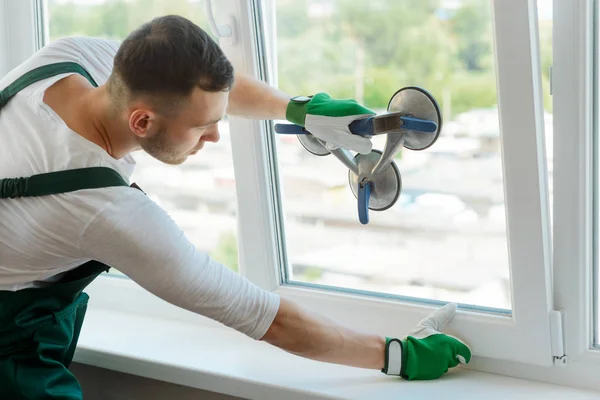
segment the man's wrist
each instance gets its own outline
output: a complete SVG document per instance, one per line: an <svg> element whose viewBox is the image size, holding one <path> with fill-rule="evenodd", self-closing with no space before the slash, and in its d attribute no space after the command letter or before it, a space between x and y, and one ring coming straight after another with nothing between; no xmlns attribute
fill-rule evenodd
<svg viewBox="0 0 600 400"><path fill-rule="evenodd" d="M273 117L272 119L282 120L286 119L287 108L290 102L290 97L288 96L281 95L276 97L275 97L272 103Z"/></svg>

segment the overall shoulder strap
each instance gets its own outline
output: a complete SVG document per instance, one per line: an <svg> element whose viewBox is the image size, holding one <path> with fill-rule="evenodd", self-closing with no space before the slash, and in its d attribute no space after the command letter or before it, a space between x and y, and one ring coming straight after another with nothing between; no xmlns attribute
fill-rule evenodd
<svg viewBox="0 0 600 400"><path fill-rule="evenodd" d="M61 171L39 174L28 177L0 179L0 199L5 198L29 197L40 196L71 192L84 189L91 189L118 186L129 186L128 184L116 170L106 167L89 167L84 168Z"/></svg>
<svg viewBox="0 0 600 400"><path fill-rule="evenodd" d="M0 199L7 198L42 196L70 192L78 190L117 186L129 186L116 170L106 167L92 167L38 174L28 177L0 179ZM21 90L30 85L41 80L60 74L73 72L83 75L94 87L99 86L86 70L78 64L73 62L61 62L41 66L26 73L5 88L0 93L0 110L15 95Z"/></svg>
<svg viewBox="0 0 600 400"><path fill-rule="evenodd" d="M84 76L93 86L97 87L98 85L88 72L83 67L76 63L72 62L59 62L38 67L24 74L0 92L0 110L7 104L9 100L21 90L30 85L41 80L60 74L73 72Z"/></svg>

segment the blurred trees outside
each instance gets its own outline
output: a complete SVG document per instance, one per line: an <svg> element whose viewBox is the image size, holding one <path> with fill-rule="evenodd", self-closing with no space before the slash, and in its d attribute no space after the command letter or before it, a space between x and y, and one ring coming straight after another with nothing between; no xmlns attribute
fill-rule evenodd
<svg viewBox="0 0 600 400"><path fill-rule="evenodd" d="M487 108L496 106L496 82L491 11L489 0L466 0L449 2L459 7L446 8L444 0L372 0L368 2L353 0L276 0L278 80L280 89L292 95L308 95L324 91L337 98L353 98L371 108L381 109L386 107L391 95L401 87L413 85L425 88L438 100L446 119L474 108ZM50 40L69 35L85 35L122 40L130 31L157 15L178 14L185 16L209 32L203 0L108 0L85 3L81 2L49 0ZM546 111L551 111L548 89L548 74L552 58L551 21L540 21L540 47Z"/></svg>

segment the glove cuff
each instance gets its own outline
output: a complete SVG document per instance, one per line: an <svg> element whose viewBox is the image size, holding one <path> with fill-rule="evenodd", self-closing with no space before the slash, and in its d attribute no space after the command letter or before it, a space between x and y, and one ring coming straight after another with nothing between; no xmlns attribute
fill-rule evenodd
<svg viewBox="0 0 600 400"><path fill-rule="evenodd" d="M310 101L312 96L311 97L299 96L291 98L287 106L286 113L286 118L288 121L301 126L305 126L305 120L307 111L306 104Z"/></svg>
<svg viewBox="0 0 600 400"><path fill-rule="evenodd" d="M386 337L385 356L385 361L384 368L380 371L387 375L401 376L402 378L407 379L406 370L407 359L406 342L403 341L396 338L392 338Z"/></svg>

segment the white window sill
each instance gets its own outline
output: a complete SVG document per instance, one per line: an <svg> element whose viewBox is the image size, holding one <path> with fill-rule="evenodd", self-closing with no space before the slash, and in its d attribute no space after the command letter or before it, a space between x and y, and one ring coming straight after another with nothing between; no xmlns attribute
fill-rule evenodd
<svg viewBox="0 0 600 400"><path fill-rule="evenodd" d="M77 362L186 386L249 399L371 399L431 399L438 398L467 400L472 399L542 399L546 400L561 399L578 400L599 399L600 393L459 368L452 369L440 379L431 381L406 381L374 371L318 362L291 355L266 343L254 341L239 333L227 328L208 326L187 321L151 317L90 306L75 355Z"/></svg>

